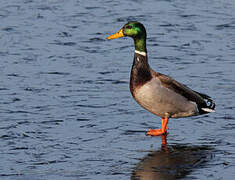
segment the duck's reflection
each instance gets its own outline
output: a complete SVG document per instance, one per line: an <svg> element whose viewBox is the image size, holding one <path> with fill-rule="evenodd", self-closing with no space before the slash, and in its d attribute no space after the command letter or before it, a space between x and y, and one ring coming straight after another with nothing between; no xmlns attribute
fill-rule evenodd
<svg viewBox="0 0 235 180"><path fill-rule="evenodd" d="M159 150L151 153L142 159L140 163L138 163L132 174L131 180L169 180L180 179L191 173L195 169L204 167L209 160L213 157L213 148L208 146L201 146L179 145L169 145L165 142L162 143L162 148ZM163 136L163 140L167 140L164 138Z"/></svg>

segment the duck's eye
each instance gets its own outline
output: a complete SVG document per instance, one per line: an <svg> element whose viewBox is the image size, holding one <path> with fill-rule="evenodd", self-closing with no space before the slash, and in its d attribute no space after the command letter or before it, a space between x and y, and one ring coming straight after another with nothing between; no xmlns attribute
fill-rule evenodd
<svg viewBox="0 0 235 180"><path fill-rule="evenodd" d="M132 27L129 25L126 26L127 29L131 29Z"/></svg>

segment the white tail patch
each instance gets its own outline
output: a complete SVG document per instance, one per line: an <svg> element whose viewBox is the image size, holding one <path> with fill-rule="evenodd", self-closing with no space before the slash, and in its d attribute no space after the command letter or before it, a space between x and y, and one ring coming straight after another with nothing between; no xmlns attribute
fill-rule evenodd
<svg viewBox="0 0 235 180"><path fill-rule="evenodd" d="M203 111L210 112L215 112L215 110L207 108L202 108Z"/></svg>

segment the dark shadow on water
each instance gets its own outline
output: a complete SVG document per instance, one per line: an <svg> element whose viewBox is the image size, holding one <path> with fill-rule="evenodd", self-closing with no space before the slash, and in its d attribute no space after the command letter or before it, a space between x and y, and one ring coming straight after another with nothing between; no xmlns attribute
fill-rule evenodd
<svg viewBox="0 0 235 180"><path fill-rule="evenodd" d="M215 151L213 147L207 146L181 145L183 144L169 145L163 144L160 150L150 153L140 161L134 169L132 173L131 180L169 180L182 179L184 178L195 170L201 168L206 167L209 161L211 161L214 156Z"/></svg>

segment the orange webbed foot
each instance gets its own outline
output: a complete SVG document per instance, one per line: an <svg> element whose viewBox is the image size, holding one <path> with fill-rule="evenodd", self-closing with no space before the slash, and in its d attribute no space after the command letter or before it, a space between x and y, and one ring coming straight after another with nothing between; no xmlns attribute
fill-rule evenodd
<svg viewBox="0 0 235 180"><path fill-rule="evenodd" d="M167 133L166 129L167 130L168 129L167 125L168 121L169 118L162 118L162 128L160 129L150 129L147 133L147 135L156 136L163 135Z"/></svg>
<svg viewBox="0 0 235 180"><path fill-rule="evenodd" d="M149 129L149 132L148 130L147 135L155 136L159 136L167 133L168 132L161 129Z"/></svg>

